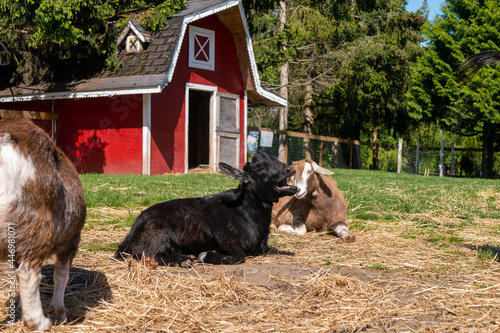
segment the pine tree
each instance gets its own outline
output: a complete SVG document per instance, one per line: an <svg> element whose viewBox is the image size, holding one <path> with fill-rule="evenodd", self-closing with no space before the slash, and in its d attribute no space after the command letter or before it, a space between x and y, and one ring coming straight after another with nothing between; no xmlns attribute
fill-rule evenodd
<svg viewBox="0 0 500 333"><path fill-rule="evenodd" d="M391 128L403 131L407 126L407 106L405 95L409 85L410 68L420 51L420 30L425 18L425 12L421 10L414 13L406 12L404 0L383 0L372 2L362 2L334 0L290 1L286 2L288 12L284 31L277 30L276 7L260 15L250 15L249 20L259 20L260 25L251 32L255 41L256 56L263 81L268 82L268 88L279 87L279 65L284 62L289 62L288 88L289 102L289 129L311 133L355 139L360 139L363 133L370 133L376 144L380 128ZM374 166L377 167L376 147L374 143ZM305 151L306 157L308 149L306 141Z"/></svg>
<svg viewBox="0 0 500 333"><path fill-rule="evenodd" d="M463 136L480 136L483 144L482 167L482 176L490 179L493 175L493 152L499 149L500 137L500 87L498 83L500 78L500 69L487 66L479 71L471 80L464 84L459 81L458 66L471 55L488 50L500 50L500 5L497 1L447 0L442 7L444 13L425 26L424 32L428 40L428 44L423 55L416 65L412 79L413 84L408 96L412 117L425 122L436 122L444 128Z"/></svg>

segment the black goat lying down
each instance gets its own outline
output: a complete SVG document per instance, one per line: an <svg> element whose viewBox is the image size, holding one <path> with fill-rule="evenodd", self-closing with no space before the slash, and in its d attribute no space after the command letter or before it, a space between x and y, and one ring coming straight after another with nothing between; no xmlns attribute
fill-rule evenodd
<svg viewBox="0 0 500 333"><path fill-rule="evenodd" d="M287 185L288 180L295 172L292 168L265 152L258 150L250 163L246 163L242 171L223 163L219 164L221 171L230 178L241 181L238 188L205 197L178 199L154 205L141 213L134 223L129 233L119 247L114 257L120 259L125 253L130 254L137 259L143 257L155 259L160 265L172 265L190 263L192 256L197 257L197 262L217 264L235 264L244 262L247 255L258 255L263 253L269 248L267 244L271 220L272 205L281 197L296 194L296 187Z"/></svg>

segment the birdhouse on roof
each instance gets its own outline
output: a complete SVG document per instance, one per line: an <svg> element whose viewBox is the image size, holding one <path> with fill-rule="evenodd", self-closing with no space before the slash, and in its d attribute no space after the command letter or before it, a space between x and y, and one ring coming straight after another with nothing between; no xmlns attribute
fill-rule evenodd
<svg viewBox="0 0 500 333"><path fill-rule="evenodd" d="M127 26L122 32L117 40L117 44L120 48L125 49L127 53L133 53L140 52L146 49L151 41L151 37L147 30L143 28L141 24L135 19L129 19Z"/></svg>
<svg viewBox="0 0 500 333"><path fill-rule="evenodd" d="M0 66L2 66L9 65L10 61L10 53L4 44L0 41Z"/></svg>

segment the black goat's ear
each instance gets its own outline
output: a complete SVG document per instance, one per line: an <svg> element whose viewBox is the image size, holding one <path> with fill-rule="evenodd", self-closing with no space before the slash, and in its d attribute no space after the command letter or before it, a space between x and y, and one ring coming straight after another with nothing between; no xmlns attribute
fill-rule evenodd
<svg viewBox="0 0 500 333"><path fill-rule="evenodd" d="M219 167L222 173L228 177L232 179L237 180L246 181L245 172L241 170L235 168L225 163L221 162L220 161L219 166Z"/></svg>

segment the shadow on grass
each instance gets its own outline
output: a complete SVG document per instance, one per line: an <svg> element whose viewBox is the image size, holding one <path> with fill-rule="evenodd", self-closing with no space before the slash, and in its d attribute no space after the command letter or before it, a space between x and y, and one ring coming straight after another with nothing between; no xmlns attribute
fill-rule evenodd
<svg viewBox="0 0 500 333"><path fill-rule="evenodd" d="M477 252L479 258L500 262L500 247L496 246L487 245L481 246L479 246L471 244L462 244L458 246L460 246Z"/></svg>
<svg viewBox="0 0 500 333"><path fill-rule="evenodd" d="M65 325L71 325L79 323L83 321L87 312L92 308L98 307L103 301L107 302L111 302L111 290L106 275L98 271L91 271L73 266L70 271L69 281L66 287L64 300L68 319ZM40 283L40 289L43 309L45 314L49 306L54 291L53 280L54 265L46 265L42 267L42 277ZM15 301L16 306L15 321L22 320L21 309L17 306L19 303L19 293L17 293ZM10 325L8 316L0 322L0 330L5 330ZM10 301L8 299L3 305L7 307Z"/></svg>
<svg viewBox="0 0 500 333"><path fill-rule="evenodd" d="M274 247L269 247L269 249L262 255L284 255L293 257L295 254L294 252L284 251L278 249Z"/></svg>

